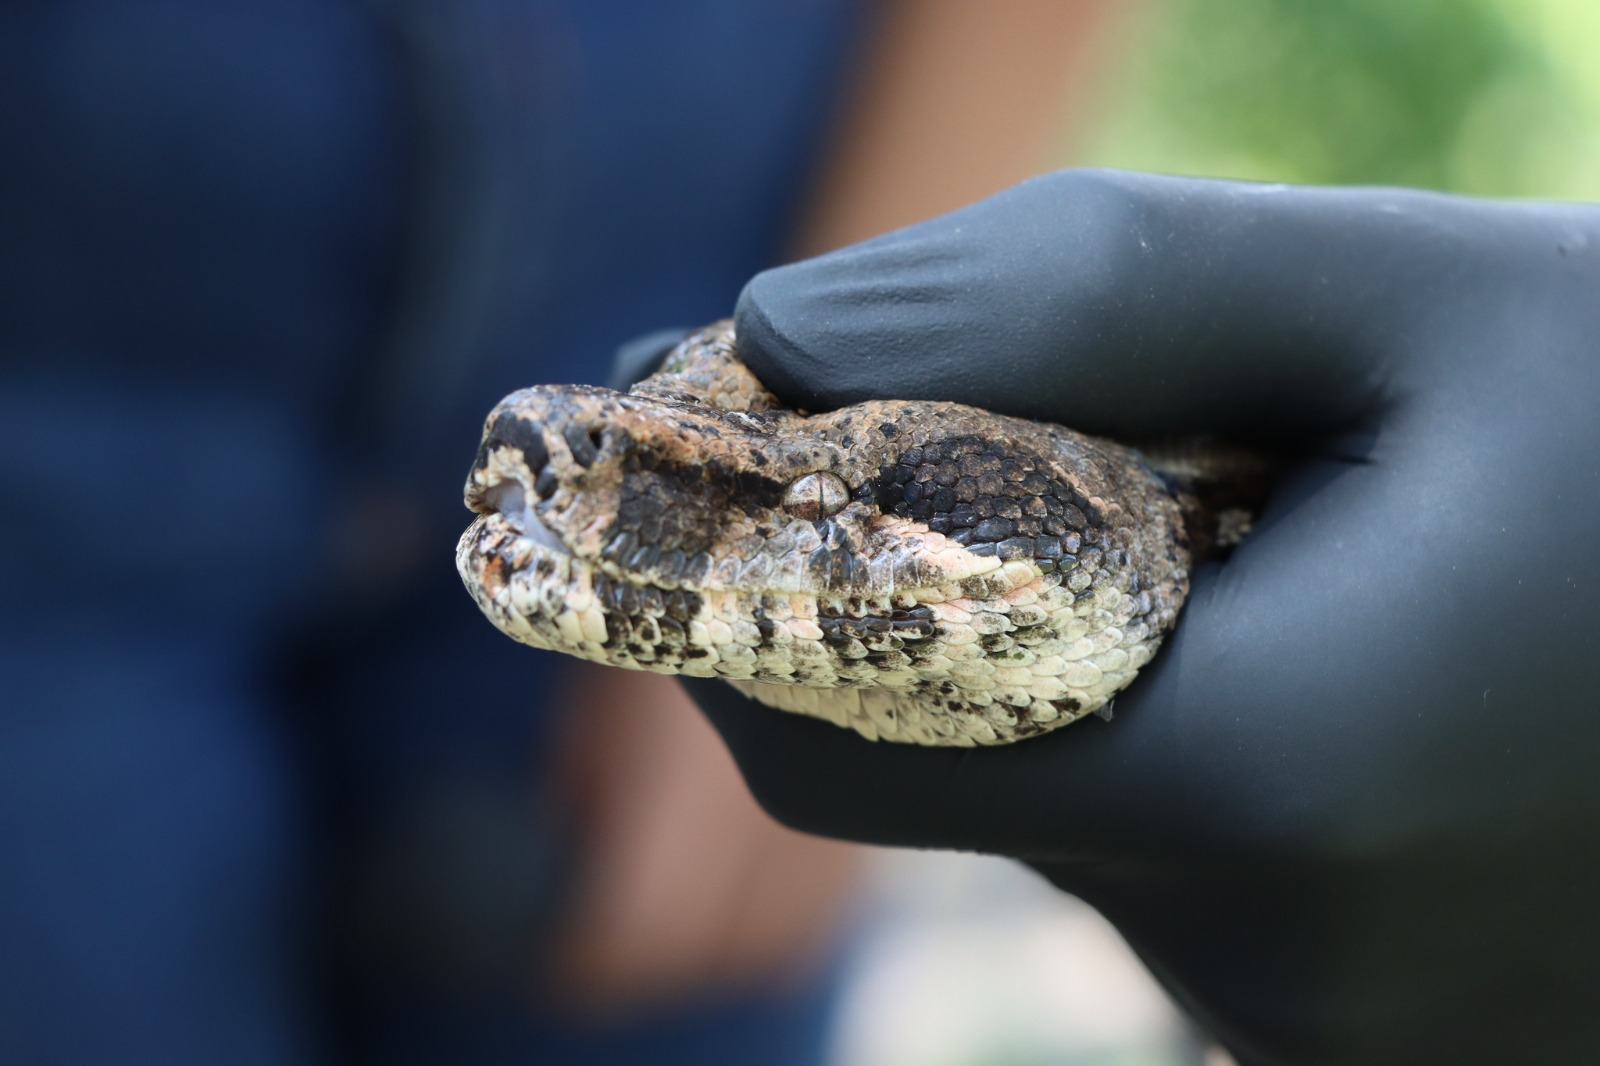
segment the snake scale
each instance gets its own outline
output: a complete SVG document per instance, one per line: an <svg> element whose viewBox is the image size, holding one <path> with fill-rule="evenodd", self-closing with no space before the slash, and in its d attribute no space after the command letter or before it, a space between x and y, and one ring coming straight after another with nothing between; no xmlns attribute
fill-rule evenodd
<svg viewBox="0 0 1600 1066"><path fill-rule="evenodd" d="M458 542L457 567L479 607L498 628L519 642L621 667L722 679L765 705L826 719L871 738L931 745L993 745L1037 735L1103 709L1151 657L1177 620L1193 560L1241 535L1239 516L1202 503L1195 478L1176 465L1159 471L1137 450L1066 429L945 402L873 401L814 415L785 408L738 359L731 325L723 321L687 337L654 375L624 394L592 386L539 386L512 393L491 412L466 488L466 504L479 514Z"/></svg>

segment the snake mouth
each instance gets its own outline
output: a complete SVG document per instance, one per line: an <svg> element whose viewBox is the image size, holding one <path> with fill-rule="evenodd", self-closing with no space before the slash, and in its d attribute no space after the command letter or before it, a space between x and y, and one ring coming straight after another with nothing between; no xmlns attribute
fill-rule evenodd
<svg viewBox="0 0 1600 1066"><path fill-rule="evenodd" d="M475 495L476 509L486 516L496 515L516 534L542 549L571 556L571 550L556 532L545 524L532 504L525 486L517 479L505 479L488 485Z"/></svg>

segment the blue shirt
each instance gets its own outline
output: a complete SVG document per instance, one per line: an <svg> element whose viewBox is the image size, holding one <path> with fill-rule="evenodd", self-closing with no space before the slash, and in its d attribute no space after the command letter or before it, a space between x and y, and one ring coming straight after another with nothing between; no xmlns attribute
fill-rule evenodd
<svg viewBox="0 0 1600 1066"><path fill-rule="evenodd" d="M814 1058L823 1002L674 1021L674 1034L613 1034L606 1051L518 1006L520 945L537 944L541 894L558 890L565 844L558 826L540 822L541 695L555 689L555 664L494 634L458 586L450 550L465 519L458 493L484 411L504 392L537 381L602 380L612 349L636 333L725 315L745 277L776 258L851 51L855 19L843 0L777 3L383 2L82 2L0 6L0 985L0 1058L16 1062L295 1063L342 1060L471 1062L619 1058L644 1039L657 1062L758 1061Z"/></svg>

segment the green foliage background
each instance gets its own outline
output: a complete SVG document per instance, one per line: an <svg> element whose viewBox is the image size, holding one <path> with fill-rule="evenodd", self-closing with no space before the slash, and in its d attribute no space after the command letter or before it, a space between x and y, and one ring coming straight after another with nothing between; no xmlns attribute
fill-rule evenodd
<svg viewBox="0 0 1600 1066"><path fill-rule="evenodd" d="M1157 171L1293 182L1401 184L1488 195L1600 199L1600 0L1153 0L1125 29L1130 35L1100 127L1079 159L1087 163Z"/></svg>

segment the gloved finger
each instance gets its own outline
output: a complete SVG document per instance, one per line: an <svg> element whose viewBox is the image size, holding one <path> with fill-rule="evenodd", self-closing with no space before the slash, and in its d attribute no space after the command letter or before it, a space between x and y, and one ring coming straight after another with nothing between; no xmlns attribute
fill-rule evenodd
<svg viewBox="0 0 1600 1066"><path fill-rule="evenodd" d="M743 290L736 316L742 357L781 398L807 409L826 409L870 398L922 398L960 401L1108 435L1287 430L1296 434L1348 426L1380 404L1394 374L1395 340L1427 308L1448 261L1459 293L1461 235L1447 223L1458 200L1412 191L1294 188L1102 171L1066 171L1035 179L959 211L839 251L759 274Z"/></svg>
<svg viewBox="0 0 1600 1066"><path fill-rule="evenodd" d="M618 391L623 391L657 371L664 357L691 331L683 328L664 328L632 339L618 347L606 385Z"/></svg>

